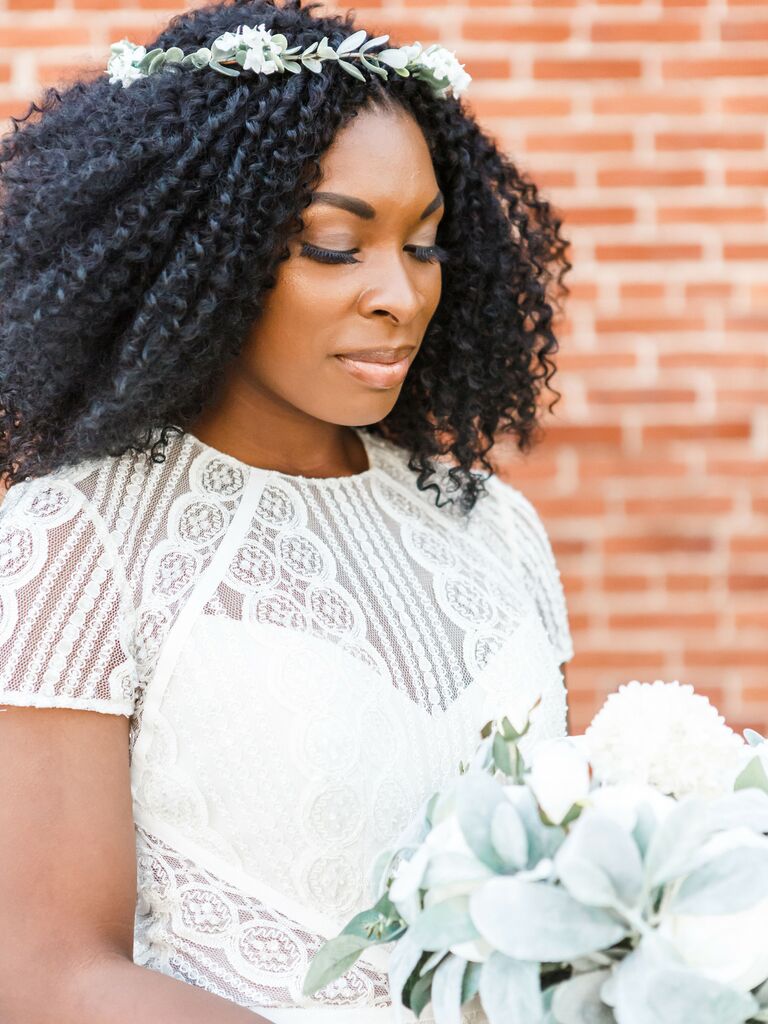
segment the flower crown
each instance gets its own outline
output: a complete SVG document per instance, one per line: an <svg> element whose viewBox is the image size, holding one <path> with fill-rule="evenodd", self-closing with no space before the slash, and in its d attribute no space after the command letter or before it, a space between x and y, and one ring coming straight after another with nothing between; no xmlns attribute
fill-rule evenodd
<svg viewBox="0 0 768 1024"><path fill-rule="evenodd" d="M185 55L179 46L147 50L124 39L111 44L111 56L106 64L110 83L121 82L124 87L139 79L159 71L170 62L197 69L209 67L228 76L240 76L241 69L266 74L289 71L296 74L304 68L319 74L323 62L333 60L353 77L366 81L365 77L351 61L356 59L371 72L387 79L389 67L402 77L411 75L428 83L436 95L443 97L450 91L457 98L472 81L452 52L436 43L423 50L420 42L370 53L371 47L388 41L388 34L365 41L368 33L362 29L343 40L335 50L328 45L327 37L308 46L300 54L301 46L289 47L285 35L271 33L263 23L256 27L240 26L219 36L212 44Z"/></svg>

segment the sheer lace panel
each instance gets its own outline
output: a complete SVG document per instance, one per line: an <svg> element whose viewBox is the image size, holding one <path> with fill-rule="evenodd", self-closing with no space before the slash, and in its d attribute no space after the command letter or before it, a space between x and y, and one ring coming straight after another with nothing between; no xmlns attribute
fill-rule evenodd
<svg viewBox="0 0 768 1024"><path fill-rule="evenodd" d="M386 974L360 960L339 978L308 998L300 991L312 958L328 936L320 936L260 900L245 895L210 872L200 868L145 829L137 827L137 859L140 899L137 906L134 954L135 962L194 984L254 1010L272 1006L391 1006Z"/></svg>
<svg viewBox="0 0 768 1024"><path fill-rule="evenodd" d="M54 475L14 484L0 507L0 703L46 707L66 707L129 715L133 712L138 676L133 654L134 612L127 584L114 541L100 515L64 475Z"/></svg>

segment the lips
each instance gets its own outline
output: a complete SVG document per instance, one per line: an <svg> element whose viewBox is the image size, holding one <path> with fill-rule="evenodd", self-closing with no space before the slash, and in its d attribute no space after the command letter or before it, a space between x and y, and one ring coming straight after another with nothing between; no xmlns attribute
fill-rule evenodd
<svg viewBox="0 0 768 1024"><path fill-rule="evenodd" d="M401 384L407 373L410 361L409 356L415 346L404 346L393 349L367 349L335 355L335 357L350 374L370 386L381 388L388 388Z"/></svg>

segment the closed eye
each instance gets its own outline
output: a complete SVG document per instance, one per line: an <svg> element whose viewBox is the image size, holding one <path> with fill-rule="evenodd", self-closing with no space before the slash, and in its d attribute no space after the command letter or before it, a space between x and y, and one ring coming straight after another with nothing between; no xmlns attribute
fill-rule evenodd
<svg viewBox="0 0 768 1024"><path fill-rule="evenodd" d="M331 250L318 247L303 241L300 253L320 262L331 263L344 263L348 264L362 262L354 258L354 254L360 251L359 249L343 250ZM445 263L450 257L446 250L438 246L428 246L408 245L404 248L410 252L421 262L430 262Z"/></svg>

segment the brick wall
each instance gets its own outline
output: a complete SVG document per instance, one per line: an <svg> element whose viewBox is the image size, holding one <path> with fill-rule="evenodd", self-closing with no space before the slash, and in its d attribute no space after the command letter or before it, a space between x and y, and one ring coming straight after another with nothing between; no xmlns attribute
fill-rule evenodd
<svg viewBox="0 0 768 1024"><path fill-rule="evenodd" d="M481 120L563 215L574 267L554 385L563 395L547 423L547 439L524 461L505 449L501 471L531 498L548 528L563 576L577 654L567 670L573 729L581 731L608 691L631 678L689 681L715 701L733 727L768 728L768 157L768 0L519 0L439 0L367 0L355 5L370 34L389 32L394 43L438 40L456 51L474 79L467 99ZM0 118L21 113L40 85L63 82L76 66L98 74L115 38L144 42L181 6L157 0L0 0Z"/></svg>

